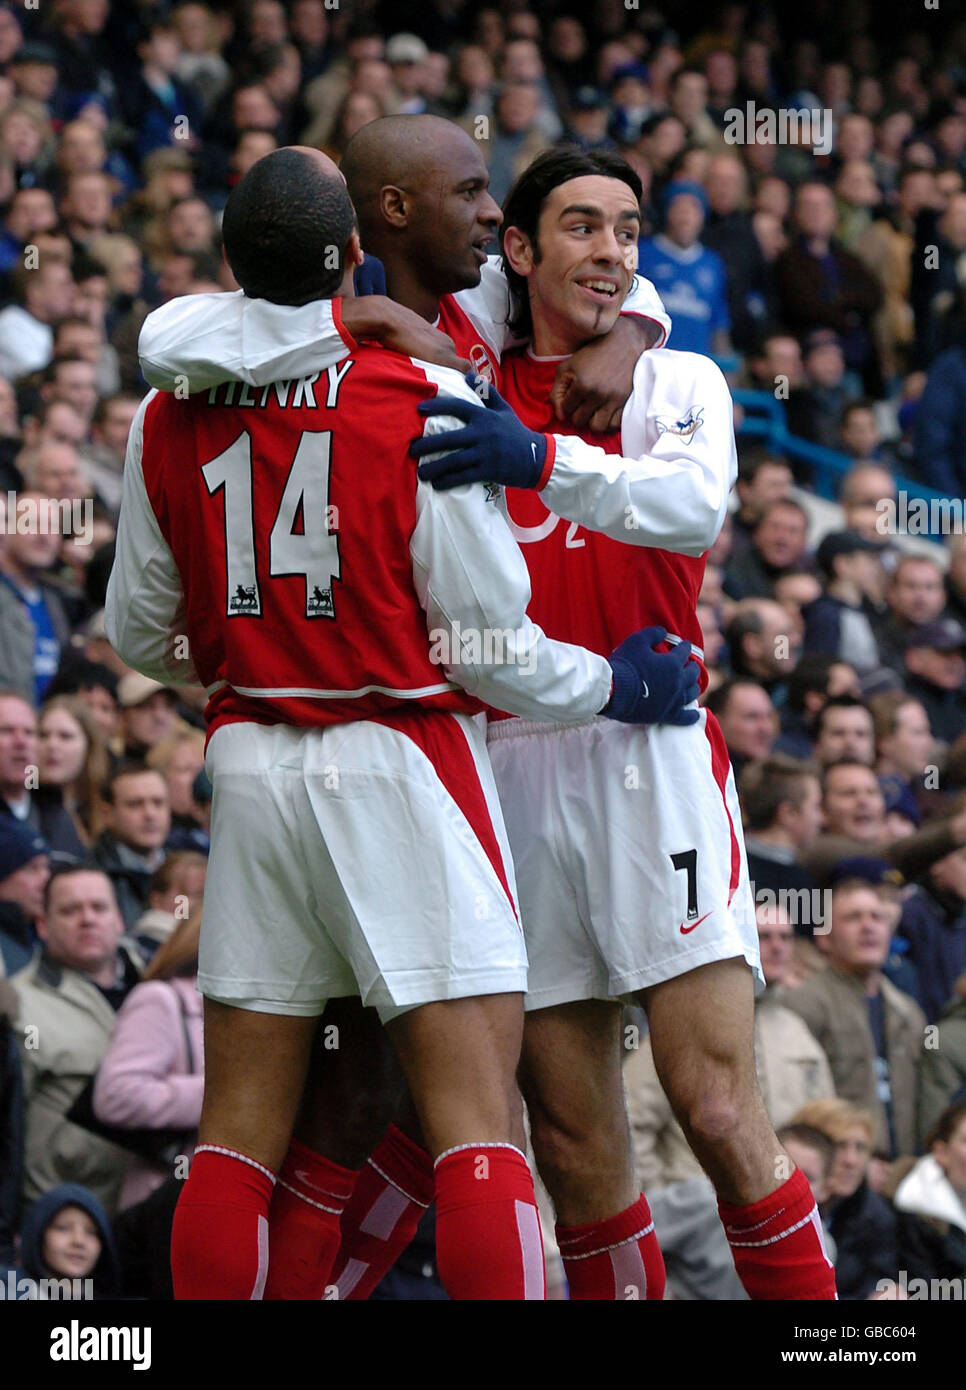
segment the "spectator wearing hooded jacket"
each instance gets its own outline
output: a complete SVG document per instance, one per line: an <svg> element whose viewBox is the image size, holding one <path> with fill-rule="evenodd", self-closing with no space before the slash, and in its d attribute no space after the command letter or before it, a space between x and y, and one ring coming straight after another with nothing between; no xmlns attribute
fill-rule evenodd
<svg viewBox="0 0 966 1390"><path fill-rule="evenodd" d="M24 1216L20 1245L20 1266L23 1274L34 1280L92 1280L94 1299L109 1299L118 1295L118 1265L112 1233L104 1207L91 1191L77 1183L64 1183L50 1189L36 1200ZM65 1285L61 1284L56 1296L62 1300Z"/></svg>

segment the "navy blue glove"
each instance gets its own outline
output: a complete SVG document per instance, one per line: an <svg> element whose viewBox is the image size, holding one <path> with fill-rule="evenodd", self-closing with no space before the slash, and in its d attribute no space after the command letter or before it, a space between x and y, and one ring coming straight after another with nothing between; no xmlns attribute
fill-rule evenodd
<svg viewBox="0 0 966 1390"><path fill-rule="evenodd" d="M370 295L387 295L387 285L384 266L380 260L366 252L363 264L355 268L353 275L354 290L357 297L362 297Z"/></svg>
<svg viewBox="0 0 966 1390"><path fill-rule="evenodd" d="M691 659L691 643L683 641L664 654L652 649L668 638L666 629L654 626L634 633L618 646L609 658L613 673L613 690L610 700L601 712L605 716L625 723L691 725L699 721L699 711L686 709L699 695L699 665Z"/></svg>
<svg viewBox="0 0 966 1390"><path fill-rule="evenodd" d="M539 482L546 458L547 436L527 428L492 385L470 372L464 380L479 393L486 408L482 410L459 398L441 395L422 402L417 409L425 416L450 415L466 422L466 428L420 437L412 442L409 452L415 459L443 450L453 451L440 458L421 464L418 469L419 477L441 491L475 481L521 488L535 488Z"/></svg>

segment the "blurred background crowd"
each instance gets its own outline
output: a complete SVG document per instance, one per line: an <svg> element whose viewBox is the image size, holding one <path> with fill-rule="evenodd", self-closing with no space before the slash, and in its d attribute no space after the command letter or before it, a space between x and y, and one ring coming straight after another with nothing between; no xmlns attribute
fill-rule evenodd
<svg viewBox="0 0 966 1390"><path fill-rule="evenodd" d="M48 0L38 9L0 2L0 509L0 977L0 1267L94 1278L97 1294L168 1298L167 1232L201 1110L201 1006L194 985L211 790L204 775L202 693L163 687L123 667L105 639L102 616L129 424L146 389L137 363L137 332L150 309L177 295L236 287L220 257L219 218L230 190L256 159L286 142L313 143L338 160L354 131L382 114L432 112L460 122L483 145L497 201L535 154L561 140L622 152L645 185L640 267L655 283L675 324L669 346L714 355L735 390L740 468L733 513L711 553L699 609L715 710L738 777L768 987L756 1006L757 1053L765 1102L790 1154L811 1179L835 1250L841 1297L920 1296L912 1281L966 1277L966 538L966 24L943 10L844 0L795 6L438 0L182 0ZM630 1019L626 1075L638 1163L678 1298L740 1297L710 1190L661 1094L641 1018ZM382 1292L387 1297L439 1297L429 1225ZM751 141L751 109L822 113L807 139ZM927 535L898 535L886 504L942 495L954 504ZM17 516L62 514L64 499L90 504L84 536L16 524Z"/></svg>

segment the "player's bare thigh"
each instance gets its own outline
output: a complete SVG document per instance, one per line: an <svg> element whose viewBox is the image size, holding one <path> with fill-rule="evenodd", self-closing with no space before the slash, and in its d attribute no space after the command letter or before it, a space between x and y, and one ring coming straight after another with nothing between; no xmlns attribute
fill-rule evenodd
<svg viewBox="0 0 966 1390"><path fill-rule="evenodd" d="M313 1047L303 1100L295 1128L295 1137L312 1149L344 1167L359 1169L377 1144L407 1096L405 1082L395 1052L374 1008L365 1008L357 997L330 1000L320 1021Z"/></svg>
<svg viewBox="0 0 966 1390"><path fill-rule="evenodd" d="M205 1089L198 1143L218 1145L237 1150L277 1173L287 1150L304 1087L313 1039L318 1022L318 1017L278 1015L238 1008L206 998L204 1008Z"/></svg>
<svg viewBox="0 0 966 1390"><path fill-rule="evenodd" d="M407 1012L387 1023L387 1030L402 1065L430 1154L435 1157L446 1150L464 1143L509 1143L524 1148L522 1110L516 1079L523 1029L522 993L508 993L434 1002Z"/></svg>
<svg viewBox="0 0 966 1390"><path fill-rule="evenodd" d="M648 1016L652 1049L658 1077L694 1151L723 1199L743 1204L760 1198L777 1187L776 1156L782 1152L764 1107L757 1081L754 1048L754 985L752 973L743 958L737 957L704 965L640 992L638 997Z"/></svg>
<svg viewBox="0 0 966 1390"><path fill-rule="evenodd" d="M639 1193L634 1177L621 1071L621 1012L619 1004L601 1000L584 1000L527 1012L520 1080L530 1119L531 1138L539 1172L553 1200L559 1222L564 1225L581 1225L608 1218L632 1205Z"/></svg>

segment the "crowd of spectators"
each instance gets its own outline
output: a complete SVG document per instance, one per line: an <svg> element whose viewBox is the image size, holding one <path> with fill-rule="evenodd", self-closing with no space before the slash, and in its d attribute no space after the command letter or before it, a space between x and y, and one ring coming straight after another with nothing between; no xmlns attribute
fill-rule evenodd
<svg viewBox="0 0 966 1390"><path fill-rule="evenodd" d="M202 692L163 687L123 667L105 638L102 614L130 422L146 389L137 361L138 330L151 308L178 295L237 287L220 256L219 221L228 194L254 161L283 143L309 142L338 159L356 130L384 114L431 112L457 121L482 145L497 202L536 153L559 141L620 151L644 183L640 267L656 284L674 323L669 347L716 355L732 383L778 399L792 435L849 457L837 508L815 511L810 468L740 432L736 506L710 556L699 603L711 708L720 720L738 781L767 982L755 1014L762 1093L788 1151L812 1180L836 1255L842 1297L863 1299L917 1278L966 1277L966 537L916 544L881 523L901 476L963 500L966 472L966 23L941 10L817 0L802 14L767 4L676 5L377 0L53 0L38 9L0 2L0 958L0 1261L30 1275L92 1276L99 1294L170 1297L166 1237L200 1115L203 1066L199 1000L194 985L211 790L204 775ZM637 1157L678 1298L741 1296L705 1180L662 1094L642 1027L625 1069ZM393 1296L435 1296L430 1229L393 1287ZM778 142L754 138L754 110L815 113L811 127Z"/></svg>

